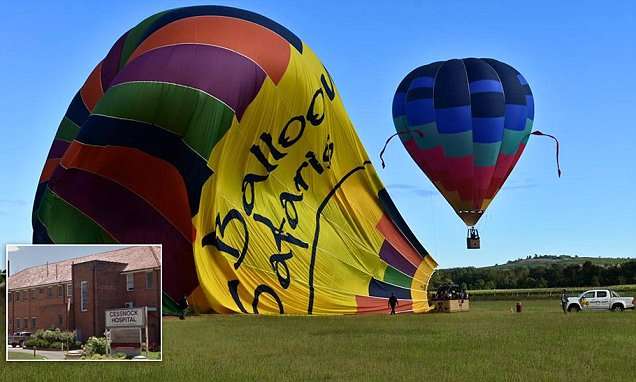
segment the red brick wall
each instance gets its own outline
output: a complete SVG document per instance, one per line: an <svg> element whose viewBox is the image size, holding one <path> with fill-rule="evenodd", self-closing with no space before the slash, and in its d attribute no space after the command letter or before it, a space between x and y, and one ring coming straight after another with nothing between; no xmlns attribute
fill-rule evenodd
<svg viewBox="0 0 636 382"><path fill-rule="evenodd" d="M158 307L160 303L159 284L159 271L156 270L152 272L153 283L150 289L146 288L146 278L147 276L145 271L135 272L133 273L134 285L134 291L126 291L126 275L122 275L125 294L124 298L125 302L133 302L134 306L153 306Z"/></svg>
<svg viewBox="0 0 636 382"><path fill-rule="evenodd" d="M152 284L151 288L146 288L146 283L147 271L133 272L134 290L127 292L126 285L126 275L121 275L124 292L124 299L121 306L128 302L132 302L134 307L147 306L151 308L153 307L157 309L155 312L150 311L148 319L149 323L149 335L151 343L160 344L160 309L161 304L160 283L160 274L159 270L152 271Z"/></svg>
<svg viewBox="0 0 636 382"><path fill-rule="evenodd" d="M93 275L94 275L93 268L94 262L73 264L72 268L73 298L73 315L78 338L83 341L93 334L94 328L93 324L94 318L94 294L91 290L94 284ZM88 284L88 301L86 311L81 311L81 282L85 280Z"/></svg>
<svg viewBox="0 0 636 382"><path fill-rule="evenodd" d="M10 296L8 314L8 332L23 331L34 331L40 329L59 328L63 330L67 329L69 324L66 309L66 289L65 284L55 284L51 286L51 296L48 295L49 286L36 287L17 291L13 290L9 290ZM63 287L62 296L59 296L58 291L59 286ZM32 318L36 318L36 326L32 327ZM16 300L17 293L20 293L20 301ZM15 325L18 318L20 321L19 326ZM27 319L27 326L25 329L24 319ZM62 320L61 325L59 319L61 315Z"/></svg>
<svg viewBox="0 0 636 382"><path fill-rule="evenodd" d="M125 268L125 264L100 261L93 261L73 265L72 272L73 283L74 315L74 319L78 337L83 342L91 336L102 336L105 330L104 323L104 310L119 307L123 291L121 287L121 271ZM81 300L81 282L85 280L88 284L88 300L85 311L82 311Z"/></svg>
<svg viewBox="0 0 636 382"><path fill-rule="evenodd" d="M125 266L121 267L106 263L97 264L101 270L97 273L96 294L96 310L97 314L96 319L96 326L97 332L93 335L103 336L105 329L105 310L119 308L123 307L123 298L125 291L125 286L121 272Z"/></svg>
<svg viewBox="0 0 636 382"><path fill-rule="evenodd" d="M160 309L161 299L159 281L159 270L153 271L153 284L151 288L146 288L146 272L142 271L133 273L134 287L133 291L127 291L126 275L121 273L126 264L98 261L93 261L73 265L74 311L74 318L79 339L84 342L89 336L103 336L105 329L105 310L123 308L127 302L132 302L134 307L148 306L157 308L158 313ZM160 340L160 314L149 314L149 333L150 341L159 344ZM80 289L81 281L88 281L88 302L87 311L81 312Z"/></svg>

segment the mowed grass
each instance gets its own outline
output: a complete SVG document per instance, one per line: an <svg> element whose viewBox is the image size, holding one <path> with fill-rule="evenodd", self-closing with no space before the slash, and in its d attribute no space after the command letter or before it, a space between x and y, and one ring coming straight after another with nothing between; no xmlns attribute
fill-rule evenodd
<svg viewBox="0 0 636 382"><path fill-rule="evenodd" d="M43 360L47 358L39 355L33 356L33 354L14 352L9 352L8 357L8 359L13 360Z"/></svg>
<svg viewBox="0 0 636 382"><path fill-rule="evenodd" d="M633 311L565 314L560 309L558 300L524 300L524 313L512 313L513 301L476 301L468 313L389 316L385 315L317 317L218 316L214 315L191 317L184 321L164 319L163 363L9 363L0 366L0 380L95 380L128 381L141 378L145 380L268 381L328 380L499 381L555 381L566 380L589 381L636 381L636 315Z"/></svg>

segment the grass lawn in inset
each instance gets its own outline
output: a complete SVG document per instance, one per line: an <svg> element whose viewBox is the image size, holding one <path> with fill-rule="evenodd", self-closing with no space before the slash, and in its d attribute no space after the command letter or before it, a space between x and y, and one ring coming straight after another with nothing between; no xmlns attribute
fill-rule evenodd
<svg viewBox="0 0 636 382"><path fill-rule="evenodd" d="M151 360L159 360L161 357L161 352L149 352L148 356L147 358ZM145 355L145 352L142 352L142 355Z"/></svg>
<svg viewBox="0 0 636 382"><path fill-rule="evenodd" d="M8 354L8 359L11 360L44 360L47 358L45 357L40 355L36 355L35 357L30 353L18 352L14 352L10 351Z"/></svg>

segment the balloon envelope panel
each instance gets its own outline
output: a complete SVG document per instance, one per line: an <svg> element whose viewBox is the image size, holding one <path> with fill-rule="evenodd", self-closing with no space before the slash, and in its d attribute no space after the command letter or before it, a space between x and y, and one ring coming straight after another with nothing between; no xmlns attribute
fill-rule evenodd
<svg viewBox="0 0 636 382"><path fill-rule="evenodd" d="M429 311L425 288L436 264L405 223L381 183L349 119L330 74L307 45L286 28L258 14L229 7L203 6L177 9L151 16L123 35L91 73L69 107L59 127L41 177L33 211L34 243L163 243L164 310L177 310L177 301L186 294L198 310L231 313L345 314L384 311L391 293L399 298L401 311Z"/></svg>
<svg viewBox="0 0 636 382"><path fill-rule="evenodd" d="M397 88L393 103L393 113L394 123L404 145L411 156L447 200L467 226L475 225L510 173L525 148L532 126L534 115L534 103L530 87L522 75L509 65L492 59L466 58L437 62L417 68L407 75Z"/></svg>

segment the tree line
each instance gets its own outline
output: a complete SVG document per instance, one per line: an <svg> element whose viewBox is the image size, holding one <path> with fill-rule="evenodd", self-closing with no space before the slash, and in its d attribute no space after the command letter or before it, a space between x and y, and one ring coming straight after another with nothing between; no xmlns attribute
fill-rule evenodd
<svg viewBox="0 0 636 382"><path fill-rule="evenodd" d="M591 287L630 284L636 284L636 259L621 264L609 265L597 265L588 260L581 264L557 264L528 266L524 265L517 265L513 267L495 267L481 268L471 267L446 269L436 271L431 279L430 288L434 289L445 283L455 283L468 290L491 289L523 289L530 288Z"/></svg>

